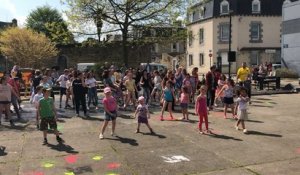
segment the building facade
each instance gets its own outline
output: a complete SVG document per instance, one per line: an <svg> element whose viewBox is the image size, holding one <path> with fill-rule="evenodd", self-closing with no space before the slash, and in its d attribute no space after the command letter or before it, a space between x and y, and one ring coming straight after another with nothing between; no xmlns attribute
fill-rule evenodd
<svg viewBox="0 0 300 175"><path fill-rule="evenodd" d="M187 67L189 71L194 67L199 67L200 74L208 71L211 65L216 64L219 56L219 64L222 69L222 72L227 73L229 68L228 55L229 47L231 47L231 51L236 51L236 62L231 63L231 69L234 74L244 61L250 65L255 65L266 62L277 63L281 61L281 43L281 26L282 16L281 9L284 0L211 0L201 2L191 7L188 11L188 19L189 23L187 26L188 35L187 48ZM231 36L230 33L230 17L231 19ZM229 43L231 37L231 45Z"/></svg>
<svg viewBox="0 0 300 175"><path fill-rule="evenodd" d="M180 65L181 66L186 67L186 28L182 27L181 22L178 21L174 26L152 26L148 27L142 26L134 26L132 32L133 41L141 41L150 45L151 58L148 62L155 62L160 63L166 65L168 69L175 69L176 65Z"/></svg>
<svg viewBox="0 0 300 175"><path fill-rule="evenodd" d="M300 1L290 2L292 1L285 1L282 11L283 15L282 32L282 65L297 72L300 76Z"/></svg>

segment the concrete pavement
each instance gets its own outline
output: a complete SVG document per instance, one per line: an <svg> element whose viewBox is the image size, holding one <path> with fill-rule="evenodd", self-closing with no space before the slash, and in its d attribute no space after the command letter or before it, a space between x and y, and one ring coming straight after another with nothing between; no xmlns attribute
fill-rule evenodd
<svg viewBox="0 0 300 175"><path fill-rule="evenodd" d="M6 146L5 151L0 151L0 175L76 175L80 174L111 175L115 174L126 175L193 175L198 174L217 175L221 174L230 175L278 175L282 174L293 175L300 174L300 120L299 116L300 112L299 104L300 100L300 94L289 94L285 95L253 96L252 104L249 108L249 121L245 123L249 131L247 135L234 129L235 120L231 119L225 120L221 111L210 112L209 119L209 126L214 134L208 135L201 135L197 132L198 116L190 115L191 122L173 121L158 121L160 107L156 106L150 109L152 113L150 123L157 135L150 135L146 126L141 127L141 133L135 135L136 120L131 118L133 112L125 111L122 116L117 119L117 136L110 136L111 124L107 129L104 140L98 140L99 130L103 120L103 112L91 112L91 119L74 118L74 111L66 110L60 110L61 117L59 118L58 127L66 143L58 145L53 134L48 135L49 146L42 145L42 133L36 130L34 123L34 109L28 102L24 102L24 111L23 116L29 120L27 123L17 123L15 128L11 128L6 121L0 128L0 146ZM180 118L181 114L176 112L175 117Z"/></svg>

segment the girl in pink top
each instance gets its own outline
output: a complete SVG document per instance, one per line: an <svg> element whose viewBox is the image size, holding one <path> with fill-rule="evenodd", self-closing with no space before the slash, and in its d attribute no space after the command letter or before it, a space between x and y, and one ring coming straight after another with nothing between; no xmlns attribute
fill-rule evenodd
<svg viewBox="0 0 300 175"><path fill-rule="evenodd" d="M111 91L112 90L108 87L107 86L104 90L105 97L103 100L104 112L105 116L105 120L102 126L101 133L100 131L99 138L102 139L105 137L103 135L105 130L107 126L109 121L112 121L112 130L111 135L114 136L115 128L116 124L117 112L117 104L116 99L112 96Z"/></svg>
<svg viewBox="0 0 300 175"><path fill-rule="evenodd" d="M180 103L182 111L183 116L182 120L189 120L188 115L188 106L190 98L189 97L190 94L188 92L188 88L185 86L182 87L182 92L180 98L180 102L182 103Z"/></svg>
<svg viewBox="0 0 300 175"><path fill-rule="evenodd" d="M206 132L208 133L212 133L209 131L208 124L208 116L206 100L206 88L205 86L201 86L200 91L200 95L197 97L195 105L195 112L199 117L199 127L198 125L199 131L202 135L203 134L202 127L203 119L205 122Z"/></svg>

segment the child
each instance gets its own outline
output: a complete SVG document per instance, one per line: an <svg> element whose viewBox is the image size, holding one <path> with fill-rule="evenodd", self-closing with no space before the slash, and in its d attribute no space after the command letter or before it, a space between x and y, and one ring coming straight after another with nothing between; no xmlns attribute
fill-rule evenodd
<svg viewBox="0 0 300 175"><path fill-rule="evenodd" d="M160 99L164 102L163 103L160 119L161 121L165 120L163 118L164 111L167 106L168 106L168 111L170 115L170 117L173 121L172 110L172 104L174 96L174 91L171 87L172 82L170 80L166 82L166 86L163 91L162 99Z"/></svg>
<svg viewBox="0 0 300 175"><path fill-rule="evenodd" d="M135 84L135 80L133 80L133 76L131 72L130 71L127 75L128 78L125 82L125 86L127 90L127 96L126 100L124 104L124 110L126 110L126 108L130 101L133 103L134 107L136 107L136 102L135 93L137 90L137 88Z"/></svg>
<svg viewBox="0 0 300 175"><path fill-rule="evenodd" d="M152 91L151 96L154 100L155 103L156 99L155 101L156 94L159 98L160 97L162 89L161 82L162 84L162 80L160 76L158 71L156 71L158 70L154 71L154 77L153 84L154 82L154 87Z"/></svg>
<svg viewBox="0 0 300 175"><path fill-rule="evenodd" d="M49 97L51 90L51 89L47 88L49 89L44 88L43 91L43 98L39 100L38 107L37 106L38 112L38 121L40 117L41 119L40 126L40 130L43 131L44 140L44 144L48 144L47 138L47 134L48 126L48 124L50 128L53 129L56 136L56 140L59 142L63 142L63 140L59 137L59 133L57 129L57 122L56 124L57 117L56 110L54 105L53 98Z"/></svg>
<svg viewBox="0 0 300 175"><path fill-rule="evenodd" d="M149 129L151 133L151 134L155 134L154 133L148 122L148 118L150 118L150 114L148 108L147 104L146 106L145 104L145 100L143 96L142 96L138 98L139 105L137 107L134 117L135 119L138 114L138 126L136 132L137 133L141 132L140 131L140 125L141 123L145 123Z"/></svg>
<svg viewBox="0 0 300 175"><path fill-rule="evenodd" d="M180 105L182 109L182 112L183 116L182 120L189 120L188 115L188 109L189 97L188 88L185 86L183 86L182 89L181 97L180 98L180 103L181 101Z"/></svg>
<svg viewBox="0 0 300 175"><path fill-rule="evenodd" d="M225 84L226 82L226 77L223 73L220 77L219 81L218 79L218 84L215 95L216 96L215 100L215 104L214 104L217 108L217 105L218 107L217 102L219 98L219 101L223 102L224 93L222 91L220 94L218 99L218 95L221 90Z"/></svg>
<svg viewBox="0 0 300 175"><path fill-rule="evenodd" d="M196 100L195 107L195 112L199 117L199 126L198 126L200 134L203 134L202 127L203 120L205 120L205 125L207 134L208 133L212 133L209 131L208 124L208 116L206 100L206 88L205 86L201 86L200 89L200 93Z"/></svg>
<svg viewBox="0 0 300 175"><path fill-rule="evenodd" d="M105 137L103 135L105 130L107 126L109 121L111 120L112 122L112 130L111 135L114 136L115 128L116 124L117 112L117 104L116 99L112 96L111 89L108 87L107 86L104 90L105 98L103 99L104 111L105 117L105 121L102 126L101 133L100 131L99 138L102 139Z"/></svg>
<svg viewBox="0 0 300 175"><path fill-rule="evenodd" d="M235 127L236 130L239 130L239 124L241 123L243 131L243 133L247 134L247 128L246 130L244 120L246 120L248 119L247 108L247 102L249 102L249 97L247 95L247 90L243 87L241 87L240 91L240 95L237 100L237 104L235 110L235 114L239 115L238 116L238 120Z"/></svg>
<svg viewBox="0 0 300 175"><path fill-rule="evenodd" d="M183 86L186 86L188 88L188 92L191 96L192 92L192 86L190 78L190 76L191 75L187 74L184 79L183 82Z"/></svg>
<svg viewBox="0 0 300 175"><path fill-rule="evenodd" d="M39 102L43 97L43 92L42 94L43 87L41 86L37 86L36 89L36 93L33 98L33 102L35 106L36 110L37 108L36 115L36 123L37 129L39 129L39 125L38 112L38 106Z"/></svg>
<svg viewBox="0 0 300 175"><path fill-rule="evenodd" d="M220 95L224 92L224 99L223 101L225 105L224 108L224 119L228 118L227 117L227 108L230 107L231 107L232 113L232 117L235 118L234 111L234 102L233 98L234 94L234 81L232 79L228 79L227 81L226 79L226 83L223 87L219 92L217 95L217 98L221 96Z"/></svg>

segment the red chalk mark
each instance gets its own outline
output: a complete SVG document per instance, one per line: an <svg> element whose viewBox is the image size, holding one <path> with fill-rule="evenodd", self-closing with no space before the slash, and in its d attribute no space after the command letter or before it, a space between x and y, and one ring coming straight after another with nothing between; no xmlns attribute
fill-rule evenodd
<svg viewBox="0 0 300 175"><path fill-rule="evenodd" d="M38 172L32 172L26 173L23 175L44 175L44 173L42 172L40 172L36 171Z"/></svg>
<svg viewBox="0 0 300 175"><path fill-rule="evenodd" d="M65 161L70 164L76 163L77 161L78 156L74 155L69 155L65 157Z"/></svg>
<svg viewBox="0 0 300 175"><path fill-rule="evenodd" d="M300 154L300 147L296 149L296 153Z"/></svg>
<svg viewBox="0 0 300 175"><path fill-rule="evenodd" d="M115 169L120 167L122 165L118 163L109 163L107 166L108 169Z"/></svg>

